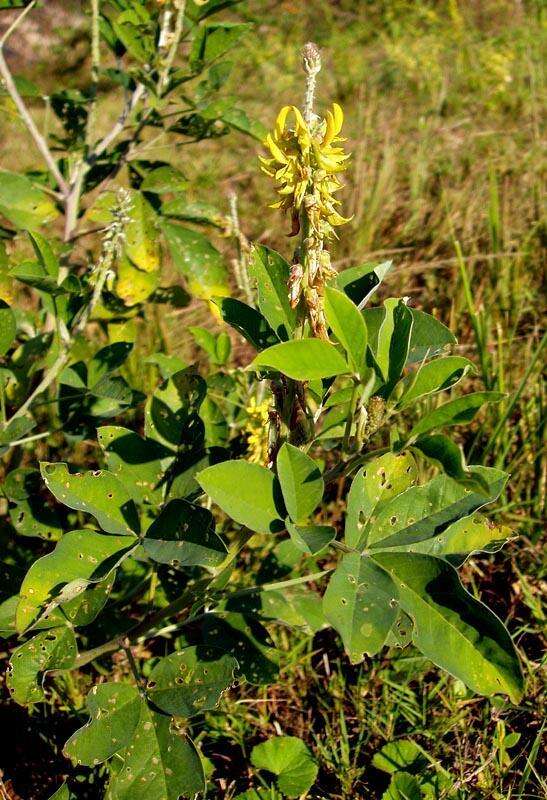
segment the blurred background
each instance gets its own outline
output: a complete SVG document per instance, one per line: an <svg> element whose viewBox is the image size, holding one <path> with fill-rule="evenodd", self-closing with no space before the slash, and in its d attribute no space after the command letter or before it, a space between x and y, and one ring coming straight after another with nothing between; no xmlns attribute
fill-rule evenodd
<svg viewBox="0 0 547 800"><path fill-rule="evenodd" d="M413 738L428 763L458 779L462 797L541 798L547 791L540 741L545 714L541 665L545 627L545 563L541 537L546 482L544 365L545 265L545 95L546 11L542 0L284 0L246 0L227 16L253 23L242 47L233 54L234 70L227 86L250 117L271 128L281 105L301 103L303 88L299 51L304 41L315 40L323 51L323 69L318 78L317 105L321 111L335 101L344 108L347 148L353 155L341 198L345 214L354 216L333 249L337 269L392 257L395 267L382 286L383 295L409 295L414 306L431 312L455 330L459 351L475 361L479 372L466 386L506 391L506 401L491 407L462 442L470 462L501 467L511 473L510 487L497 512L519 535L500 555L471 560L464 569L464 581L506 620L525 659L528 691L521 707L474 697L455 681L432 670L428 661L407 651L351 668L328 631L311 642L285 635L286 665L279 683L257 697L255 692L226 698L208 721L219 764L211 797L230 798L234 771L246 769L250 749L262 734L286 733L303 737L321 761L321 785L329 798L381 797L388 780L385 769L374 755L394 737ZM261 145L235 133L203 142L188 159L185 149L160 140L151 143L147 158L168 158L188 175L195 198L228 208L228 193L237 192L242 231L250 238L289 253L289 223L267 205L274 201L270 180L260 173L257 158ZM60 75L77 87L90 53L84 3L50 1L26 22L24 30L10 43L9 62L47 93ZM35 168L38 159L8 100L0 98L1 159L3 168ZM162 320L168 351L189 357L183 332L188 324L217 325L200 303ZM119 98L103 97L105 125L118 114ZM43 121L43 103L36 101L36 118Z"/></svg>

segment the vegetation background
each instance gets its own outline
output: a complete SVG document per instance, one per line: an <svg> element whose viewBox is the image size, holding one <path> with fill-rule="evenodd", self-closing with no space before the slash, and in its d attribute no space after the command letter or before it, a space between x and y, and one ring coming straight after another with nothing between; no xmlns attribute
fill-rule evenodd
<svg viewBox="0 0 547 800"><path fill-rule="evenodd" d="M541 798L547 791L541 743L545 714L542 664L546 614L541 600L545 590L544 542L541 537L545 497L545 392L542 375L546 219L544 215L545 143L542 115L546 106L544 74L547 17L542 0L245 0L232 14L254 24L243 45L233 56L236 68L229 82L240 106L269 128L282 104L298 102L303 91L298 49L310 38L322 46L324 66L319 78L318 105L339 101L346 113L347 149L354 154L344 190L344 209L355 215L335 253L337 268L393 257L396 265L380 292L411 295L413 305L440 317L459 337L459 351L479 364L475 385L507 392L505 403L491 406L462 442L469 460L503 468L513 475L498 513L519 535L502 553L469 561L463 576L471 592L476 587L508 625L525 660L528 692L520 708L477 697L409 650L351 668L330 631L309 644L287 633L280 643L288 655L279 683L257 697L240 690L224 697L221 708L207 717L216 762L226 765L216 773L210 797L229 798L254 744L265 736L283 732L304 738L320 761L321 798L380 797L389 780L374 755L393 738L411 738L422 747L424 758L457 778L465 798ZM258 171L257 148L250 139L233 134L203 143L189 164L183 148L166 150L161 140L152 143L147 157L168 157L189 176L196 199L228 204L228 193L237 192L242 230L251 239L285 251L287 224L269 208L271 185ZM61 74L76 86L88 56L87 22L78 1L47 2L11 43L10 62L46 90ZM29 730L3 748L5 764L21 763L20 776L6 797L48 797L46 781L63 773L63 758L43 739L48 721L37 711L29 724L25 713L6 703L1 709L2 729L9 732L16 723ZM36 166L36 155L8 100L0 96L1 166L20 170ZM216 325L202 303L163 316L160 329L168 351L191 359L193 343L185 333L188 324ZM341 514L340 503L332 499L332 515ZM153 349L144 336L142 351Z"/></svg>

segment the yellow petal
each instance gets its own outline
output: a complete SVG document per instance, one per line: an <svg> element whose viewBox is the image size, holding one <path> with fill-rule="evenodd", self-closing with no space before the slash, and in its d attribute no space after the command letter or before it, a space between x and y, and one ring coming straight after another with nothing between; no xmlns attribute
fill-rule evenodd
<svg viewBox="0 0 547 800"><path fill-rule="evenodd" d="M322 143L322 147L324 148L330 145L336 134L335 129L335 123L333 114L329 110L326 113L326 127L325 132Z"/></svg>
<svg viewBox="0 0 547 800"><path fill-rule="evenodd" d="M283 164L288 164L287 159L283 152L277 145L270 134L266 138L266 144L272 155L276 160Z"/></svg>
<svg viewBox="0 0 547 800"><path fill-rule="evenodd" d="M291 106L284 106L280 111L277 117L275 125L275 131L277 136L281 136L284 130L287 116L291 109Z"/></svg>
<svg viewBox="0 0 547 800"><path fill-rule="evenodd" d="M343 124L344 118L343 112L341 107L337 103L333 103L333 114L335 129L336 136L341 130Z"/></svg>

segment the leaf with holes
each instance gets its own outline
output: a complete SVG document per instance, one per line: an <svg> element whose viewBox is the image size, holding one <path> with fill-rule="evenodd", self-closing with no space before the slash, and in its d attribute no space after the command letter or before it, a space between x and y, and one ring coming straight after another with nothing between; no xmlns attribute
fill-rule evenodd
<svg viewBox="0 0 547 800"><path fill-rule="evenodd" d="M234 682L234 673L238 665L234 657L215 648L204 646L190 646L161 659L151 671L146 689L150 700L160 709L166 713L178 716L188 717L216 707L224 691Z"/></svg>
<svg viewBox="0 0 547 800"><path fill-rule="evenodd" d="M132 685L120 683L104 683L93 687L87 696L86 707L90 720L86 725L75 732L66 743L63 750L65 756L76 764L92 767L107 760L130 744L140 719L143 702L139 689Z"/></svg>
<svg viewBox="0 0 547 800"><path fill-rule="evenodd" d="M74 666L77 653L75 635L71 628L63 626L48 629L39 633L13 651L7 673L7 685L13 700L21 705L28 705L42 701L45 697L40 678L46 671L69 669Z"/></svg>
<svg viewBox="0 0 547 800"><path fill-rule="evenodd" d="M373 559L396 583L401 608L414 620L413 642L425 656L460 680L477 693L489 696L499 693L507 693L513 702L518 703L523 692L523 680L518 658L511 637L497 616L464 589L454 568L443 560L420 554L382 552L373 555Z"/></svg>
<svg viewBox="0 0 547 800"><path fill-rule="evenodd" d="M288 517L286 523L287 529L295 546L301 551L309 555L315 555L323 550L336 538L336 530L333 526L323 525L296 525Z"/></svg>
<svg viewBox="0 0 547 800"><path fill-rule="evenodd" d="M160 563L186 567L195 566L217 567L223 562L227 554L227 550L222 540L215 532L214 518L209 510L192 504L184 499L172 499L161 511L149 528L143 541L143 548L153 560Z"/></svg>
<svg viewBox="0 0 547 800"><path fill-rule="evenodd" d="M486 492L468 489L446 475L439 475L424 485L411 487L383 506L370 529L367 546L374 549L407 546L427 540L439 534L450 524L492 502L497 498L503 489L507 480L507 474L497 469L475 466L469 468L471 475L478 475L487 487Z"/></svg>
<svg viewBox="0 0 547 800"><path fill-rule="evenodd" d="M180 798L192 798L205 790L205 779L201 759L192 741L181 731L176 728L170 717L155 713L144 701L141 705L140 718L130 745L118 754L121 761L119 770L112 772L104 800L180 800Z"/></svg>
<svg viewBox="0 0 547 800"><path fill-rule="evenodd" d="M284 795L290 798L296 798L306 793L315 782L318 772L318 767L309 749L300 738L290 736L276 736L254 747L251 753L251 762L256 769L265 770L276 775L278 788Z"/></svg>
<svg viewBox="0 0 547 800"><path fill-rule="evenodd" d="M367 463L354 477L348 497L345 527L345 540L348 547L359 548L366 543L368 532L374 516L381 506L400 494L415 483L417 479L417 466L412 455L408 450L396 454L387 453Z"/></svg>
<svg viewBox="0 0 547 800"><path fill-rule="evenodd" d="M430 538L399 546L391 546L390 550L428 554L439 557L445 557L452 562L463 562L468 555L477 552L497 552L512 535L512 530L507 526L493 522L481 514L474 514L460 519Z"/></svg>
<svg viewBox="0 0 547 800"><path fill-rule="evenodd" d="M163 221L162 228L175 267L186 280L189 292L199 298L208 300L215 296L223 296L228 294L227 271L221 254L202 233L190 229L177 224Z"/></svg>
<svg viewBox="0 0 547 800"><path fill-rule="evenodd" d="M322 500L324 488L324 481L319 468L315 461L305 453L296 447L288 443L283 443L277 457L277 470L285 505L291 519L295 522L305 522Z"/></svg>
<svg viewBox="0 0 547 800"><path fill-rule="evenodd" d="M366 655L374 655L383 647L391 627L395 622L398 611L398 595L396 587L390 577L369 558L362 556L358 553L348 553L343 556L330 580L323 599L323 611L328 621L340 635L351 663L360 663Z"/></svg>
<svg viewBox="0 0 547 800"><path fill-rule="evenodd" d="M40 558L33 563L26 575L20 590L20 602L17 610L16 621L18 631L23 631L47 611L48 613L62 602L81 594L89 584L102 582L136 546L135 536L107 535L90 530L68 531L58 543L54 551Z"/></svg>
<svg viewBox="0 0 547 800"><path fill-rule="evenodd" d="M71 474L66 464L41 462L41 474L48 488L58 501L76 510L83 511L94 516L104 532L122 535L140 533L139 519L134 502L125 488L116 476L106 470L97 470Z"/></svg>
<svg viewBox="0 0 547 800"><path fill-rule="evenodd" d="M230 654L236 659L238 665L236 674L250 683L260 685L269 685L276 680L279 672L278 657L273 641L265 628L256 617L251 614L231 612L209 613L205 617L202 633L202 640L204 644Z"/></svg>
<svg viewBox="0 0 547 800"><path fill-rule="evenodd" d="M162 480L166 466L173 460L173 452L153 439L145 439L127 428L116 426L104 426L97 429L97 437L106 459L109 470L121 481L135 502L140 503L161 503L165 487Z"/></svg>

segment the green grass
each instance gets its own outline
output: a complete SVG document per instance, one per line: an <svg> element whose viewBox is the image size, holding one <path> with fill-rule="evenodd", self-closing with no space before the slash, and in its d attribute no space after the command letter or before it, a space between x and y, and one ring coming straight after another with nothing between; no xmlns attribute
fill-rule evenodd
<svg viewBox="0 0 547 800"><path fill-rule="evenodd" d="M274 634L284 654L279 682L257 692L252 688L231 691L217 712L209 714L200 744L216 765L210 797L227 800L257 780L248 766L252 745L279 732L301 736L312 748L322 767L314 800L381 797L389 778L371 764L375 753L389 740L412 737L424 750L431 775L444 770L456 781L460 797L529 800L546 796L540 741L546 706L541 664L546 615L540 601L545 579L541 534L545 505L545 391L540 372L545 358L542 283L546 229L543 189L542 110L545 106L544 60L546 19L540 2L489 0L483 2L404 0L276 2L249 0L237 12L256 24L237 56L230 87L248 113L270 126L282 104L300 102L303 88L298 52L302 42L313 38L324 50L324 67L319 77L318 105L322 110L335 100L344 107L352 164L341 200L352 217L333 253L338 269L391 256L396 265L380 294L410 295L413 304L447 321L459 336L458 350L477 362L479 374L467 387L503 390L508 398L485 414L462 443L471 461L507 468L512 478L498 511L519 535L503 554L470 561L464 575L468 588L486 599L507 623L524 657L528 691L521 707L477 698L409 650L392 652L358 667L350 666L331 632L310 638L277 630ZM196 197L226 205L229 188L238 192L242 230L250 237L290 254L289 223L267 207L272 200L270 181L257 170L257 146L245 137L233 135L199 145L190 162L184 146L175 151L169 142L157 142L145 157L169 157L194 180ZM2 165L36 166L36 159L9 113L0 124L7 136ZM207 312L195 306L162 319L162 336L175 353L187 324L202 324ZM116 100L106 97L105 116L116 117ZM505 752L503 741L513 731L521 738Z"/></svg>

